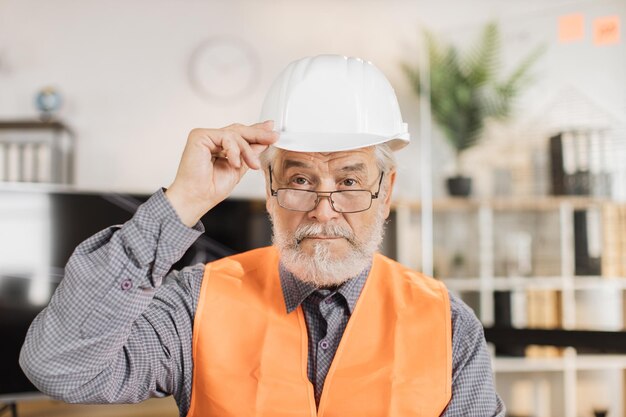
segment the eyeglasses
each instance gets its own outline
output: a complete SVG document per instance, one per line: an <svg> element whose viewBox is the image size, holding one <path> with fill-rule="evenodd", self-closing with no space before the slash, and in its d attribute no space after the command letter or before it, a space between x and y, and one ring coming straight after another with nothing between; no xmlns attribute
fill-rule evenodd
<svg viewBox="0 0 626 417"><path fill-rule="evenodd" d="M288 188L283 188L273 189L272 176L272 169L270 165L269 169L270 187L271 195L277 198L278 204L283 208L294 211L307 212L314 210L317 206L321 198L328 198L333 210L340 213L353 213L365 211L371 207L373 199L377 199L379 195L384 172L381 172L376 193L364 189L354 190L322 191L318 191Z"/></svg>

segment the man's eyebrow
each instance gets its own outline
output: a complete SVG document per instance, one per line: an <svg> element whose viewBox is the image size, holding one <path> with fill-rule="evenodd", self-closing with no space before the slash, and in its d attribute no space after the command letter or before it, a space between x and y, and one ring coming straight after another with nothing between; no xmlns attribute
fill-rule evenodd
<svg viewBox="0 0 626 417"><path fill-rule="evenodd" d="M288 159L283 161L283 170L286 170L293 167L302 168L311 168L311 166L306 163L302 161L296 160L292 160Z"/></svg>
<svg viewBox="0 0 626 417"><path fill-rule="evenodd" d="M354 163L356 164L349 165L342 167L339 171L348 173L351 172L362 172L367 173L367 168L365 164L363 163Z"/></svg>
<svg viewBox="0 0 626 417"><path fill-rule="evenodd" d="M367 173L367 168L366 164L362 163L354 163L356 164L347 165L342 167L337 171L344 173L351 173L355 172L360 173ZM282 167L284 171L290 168L299 168L312 169L312 166L303 161L287 159L283 161Z"/></svg>

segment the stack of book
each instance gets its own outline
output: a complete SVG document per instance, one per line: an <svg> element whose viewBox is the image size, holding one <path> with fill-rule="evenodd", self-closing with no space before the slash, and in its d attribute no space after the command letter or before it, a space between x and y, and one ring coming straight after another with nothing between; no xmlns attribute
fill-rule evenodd
<svg viewBox="0 0 626 417"><path fill-rule="evenodd" d="M601 209L597 207L590 207L583 210L575 210L573 219L574 227L573 233L574 237L575 275L580 276L600 276L602 273L603 225L604 221Z"/></svg>
<svg viewBox="0 0 626 417"><path fill-rule="evenodd" d="M603 234L602 247L601 275L605 277L626 277L626 205L613 203L608 203L603 205L602 214L602 236Z"/></svg>
<svg viewBox="0 0 626 417"><path fill-rule="evenodd" d="M559 291L553 290L529 290L527 293L527 327L533 329L556 329L561 328L562 324L561 315L561 295ZM530 345L525 350L525 356L533 358L540 358L561 357L564 349L552 346L540 346Z"/></svg>
<svg viewBox="0 0 626 417"><path fill-rule="evenodd" d="M613 143L609 136L602 130L574 130L561 132L550 138L549 145L551 181L551 195L578 195L611 196L612 172L610 162L613 150Z"/></svg>

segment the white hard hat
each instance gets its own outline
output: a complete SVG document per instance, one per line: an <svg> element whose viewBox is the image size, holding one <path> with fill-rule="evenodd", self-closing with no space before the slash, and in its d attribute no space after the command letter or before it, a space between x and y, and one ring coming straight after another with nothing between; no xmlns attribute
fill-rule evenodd
<svg viewBox="0 0 626 417"><path fill-rule="evenodd" d="M274 146L287 150L306 152L331 152L355 149L387 142L394 151L409 144L410 137L407 124L403 122L395 92L381 71L370 62L355 58L336 55L321 55L297 60L288 65L274 82L266 95L261 114L261 120L274 120L274 128L281 136Z"/></svg>

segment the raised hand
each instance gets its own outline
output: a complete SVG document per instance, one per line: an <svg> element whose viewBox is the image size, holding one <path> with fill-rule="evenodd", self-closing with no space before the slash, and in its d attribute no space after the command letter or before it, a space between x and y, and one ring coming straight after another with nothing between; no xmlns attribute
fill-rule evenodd
<svg viewBox="0 0 626 417"><path fill-rule="evenodd" d="M220 129L193 129L190 133L174 181L165 193L167 197L183 222L192 227L208 211L227 197L249 168L260 169L259 154L278 139L278 134L272 131L273 121L266 122L249 125L234 124Z"/></svg>

